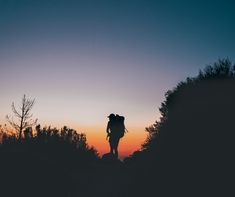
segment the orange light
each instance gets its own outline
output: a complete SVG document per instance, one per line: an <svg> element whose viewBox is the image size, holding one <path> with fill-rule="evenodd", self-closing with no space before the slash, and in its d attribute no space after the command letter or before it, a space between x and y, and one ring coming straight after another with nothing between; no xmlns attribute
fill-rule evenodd
<svg viewBox="0 0 235 197"><path fill-rule="evenodd" d="M140 149L142 144L145 140L147 136L147 134L144 130L143 128L132 128L129 133L128 131L123 138L121 138L118 149L119 151L119 156L121 157L125 157L132 154L135 151ZM86 133L89 146L94 146L97 151L98 151L100 156L101 156L105 153L109 152L109 143L107 139L106 141L106 133L104 128L96 128L92 127L94 128L86 128Z"/></svg>

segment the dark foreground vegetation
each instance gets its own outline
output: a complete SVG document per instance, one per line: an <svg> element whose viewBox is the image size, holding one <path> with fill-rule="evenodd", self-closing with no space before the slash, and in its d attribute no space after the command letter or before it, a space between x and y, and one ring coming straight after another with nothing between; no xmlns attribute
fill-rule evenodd
<svg viewBox="0 0 235 197"><path fill-rule="evenodd" d="M111 158L101 159L94 148L89 147L86 142L85 134L79 134L73 130L66 127L60 130L36 127L36 133L33 135L30 129L24 131L24 138L20 139L13 136L3 135L0 147L1 196L76 196L89 197L100 196L105 197L130 196L211 196L215 195L224 196L231 196L233 189L233 176L235 145L235 123L234 119L235 105L235 66L227 59L217 61L213 66L208 66L194 78L188 78L184 81L179 83L174 89L166 93L166 99L160 106L161 119L146 129L150 133L141 150L134 153L122 162Z"/></svg>

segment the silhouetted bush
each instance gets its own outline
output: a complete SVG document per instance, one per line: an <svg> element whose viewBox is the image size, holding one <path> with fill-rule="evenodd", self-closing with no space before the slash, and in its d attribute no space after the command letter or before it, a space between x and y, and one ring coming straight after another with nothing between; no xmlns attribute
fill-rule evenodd
<svg viewBox="0 0 235 197"><path fill-rule="evenodd" d="M231 140L234 136L234 126L233 119L235 107L235 66L227 59L217 61L213 66L207 66L204 71L200 71L198 76L194 78L187 78L187 80L178 84L174 89L166 93L166 100L161 105L159 110L162 116L159 121L158 121L147 129L149 136L146 142L143 146L143 149L149 149L159 147L160 151L178 157L181 154L185 159L184 154L191 152L189 156L195 158L207 154L206 151L210 151L210 154L215 153L218 157L218 154L224 151L229 152L234 150L229 148L234 144ZM198 153L195 155L191 153Z"/></svg>
<svg viewBox="0 0 235 197"><path fill-rule="evenodd" d="M136 166L140 165L148 170L147 174L142 173L142 179L146 179L145 182L141 182L142 185L149 185L147 191L152 192L156 192L156 187L165 194L173 195L193 192L195 195L198 191L200 193L205 190L204 194L215 193L219 192L222 186L229 185L230 174L234 166L233 158L235 151L235 145L234 140L235 134L234 130L235 94L235 66L227 59L222 59L212 65L207 66L203 71L200 71L198 76L194 78L187 78L186 81L180 82L174 89L167 92L165 96L166 98L159 110L161 114L161 119L146 129L149 135L142 147L142 151L134 154L126 163L135 163ZM172 192L171 194L166 192Z"/></svg>
<svg viewBox="0 0 235 197"><path fill-rule="evenodd" d="M77 189L79 189L79 194L84 195L87 189L87 172L90 171L99 160L98 153L94 148L87 145L85 134L79 134L74 130L64 126L61 130L54 128L41 128L39 124L36 128L36 132L33 136L32 128L27 128L24 132L24 138L20 140L15 136L3 134L0 146L0 153L1 161L0 165L1 173L1 195L6 196L70 196L74 193L77 193ZM72 188L76 186L76 189Z"/></svg>

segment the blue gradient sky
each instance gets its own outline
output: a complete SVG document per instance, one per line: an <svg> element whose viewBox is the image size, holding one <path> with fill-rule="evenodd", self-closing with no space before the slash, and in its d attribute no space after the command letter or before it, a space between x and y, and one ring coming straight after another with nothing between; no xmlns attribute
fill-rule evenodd
<svg viewBox="0 0 235 197"><path fill-rule="evenodd" d="M104 143L104 132L108 114L113 112L125 115L127 120L127 126L131 131L123 142L127 145L134 141L139 145L145 136L144 128L150 125L159 117L158 108L163 100L166 91L188 76L195 76L200 68L215 61L219 58L228 57L235 61L235 3L231 1L181 1L115 0L78 1L60 0L48 1L18 0L0 0L0 116L0 124L5 123L5 115L11 111L10 105L12 101L19 101L24 93L29 96L36 99L36 104L33 110L34 114L43 125L49 125L58 126L67 125L86 133L92 144L98 146L97 141Z"/></svg>

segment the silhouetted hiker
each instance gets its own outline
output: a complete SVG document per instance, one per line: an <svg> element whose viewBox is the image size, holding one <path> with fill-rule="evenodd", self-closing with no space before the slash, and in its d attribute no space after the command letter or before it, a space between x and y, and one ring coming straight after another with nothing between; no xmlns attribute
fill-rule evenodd
<svg viewBox="0 0 235 197"><path fill-rule="evenodd" d="M125 130L124 122L125 118L122 116L116 115L116 116L113 114L111 114L108 116L109 120L106 131L107 133L107 137L109 137L110 151L111 154L115 156L115 158L118 158L118 146L120 138L122 138L124 136Z"/></svg>

